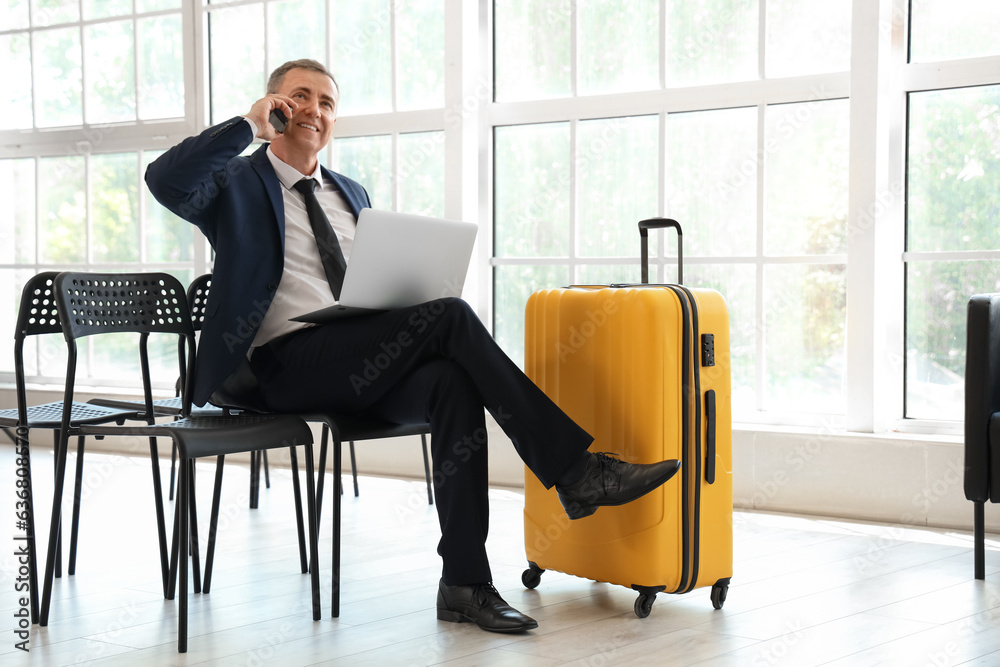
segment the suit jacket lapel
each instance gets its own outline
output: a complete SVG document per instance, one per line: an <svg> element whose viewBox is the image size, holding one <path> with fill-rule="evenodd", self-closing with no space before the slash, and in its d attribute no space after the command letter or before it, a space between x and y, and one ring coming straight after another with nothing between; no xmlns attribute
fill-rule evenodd
<svg viewBox="0 0 1000 667"><path fill-rule="evenodd" d="M281 243L282 257L284 254L285 222L284 206L281 185L266 154L268 144L264 144L250 156L249 161L255 171L261 179L272 207L278 230L278 237Z"/></svg>

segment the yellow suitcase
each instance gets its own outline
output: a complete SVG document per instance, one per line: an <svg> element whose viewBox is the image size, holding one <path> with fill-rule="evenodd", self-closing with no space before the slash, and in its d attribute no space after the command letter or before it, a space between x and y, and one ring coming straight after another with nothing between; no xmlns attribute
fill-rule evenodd
<svg viewBox="0 0 1000 667"><path fill-rule="evenodd" d="M528 589L539 585L542 572L549 569L636 589L635 614L646 618L658 592L683 593L710 585L712 605L719 610L725 601L732 573L732 488L731 399L728 314L723 296L713 290L671 285L635 285L585 286L542 290L531 295L526 306L525 369L528 376L575 421L595 438L590 451L609 451L630 462L647 463L673 458L683 461L679 475L658 489L626 506L601 508L592 516L570 522L553 489L547 490L526 470L524 524L528 567L521 580ZM644 284L647 276L647 229L672 226L678 233L678 257L682 263L682 231L676 220L656 219L640 221Z"/></svg>

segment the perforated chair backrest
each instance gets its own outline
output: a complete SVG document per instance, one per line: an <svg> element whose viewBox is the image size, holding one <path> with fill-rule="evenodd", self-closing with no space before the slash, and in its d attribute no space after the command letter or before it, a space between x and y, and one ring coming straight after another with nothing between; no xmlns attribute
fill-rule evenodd
<svg viewBox="0 0 1000 667"><path fill-rule="evenodd" d="M64 404L71 403L76 369L76 339L96 334L128 332L141 334L139 346L141 377L147 415L154 415L147 341L151 332L180 335L179 350L188 349L186 365L179 351L178 357L181 367L185 367L184 384L187 389L193 377L194 365L194 335L184 289L175 276L163 273L88 273L66 272L56 276L54 293L63 322L62 330L69 348ZM190 412L191 401L189 393L182 390L183 401L182 414L186 417ZM68 411L64 408L64 421L68 426Z"/></svg>
<svg viewBox="0 0 1000 667"><path fill-rule="evenodd" d="M54 295L54 283L58 272L51 271L40 273L32 277L25 285L23 289L18 314L15 336L19 338L33 335L57 333L62 333L62 328Z"/></svg>
<svg viewBox="0 0 1000 667"><path fill-rule="evenodd" d="M187 292L187 299L193 327L195 331L200 331L204 322L206 311L207 302L212 280L212 274L203 274L195 279L189 286Z"/></svg>
<svg viewBox="0 0 1000 667"><path fill-rule="evenodd" d="M65 319L63 333L68 339L103 333L123 332L154 333L170 333L182 335L194 335L183 286L175 277L164 273L112 274L64 272L57 276L55 286L57 303Z"/></svg>

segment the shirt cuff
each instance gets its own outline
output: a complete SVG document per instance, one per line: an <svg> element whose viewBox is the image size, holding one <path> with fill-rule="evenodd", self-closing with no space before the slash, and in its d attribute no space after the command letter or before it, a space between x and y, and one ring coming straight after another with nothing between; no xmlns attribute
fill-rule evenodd
<svg viewBox="0 0 1000 667"><path fill-rule="evenodd" d="M252 132L254 138L257 138L258 128L254 122L249 118L244 116L243 118L248 122L251 128Z"/></svg>

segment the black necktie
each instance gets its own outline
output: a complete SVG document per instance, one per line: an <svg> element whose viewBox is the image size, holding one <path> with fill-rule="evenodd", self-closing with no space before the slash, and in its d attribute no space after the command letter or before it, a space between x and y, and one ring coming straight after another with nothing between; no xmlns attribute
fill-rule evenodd
<svg viewBox="0 0 1000 667"><path fill-rule="evenodd" d="M339 242L335 233L314 192L316 181L310 178L299 180L293 187L298 191L303 194L307 213L314 235L324 269L335 299L339 300L346 269L346 262Z"/></svg>

